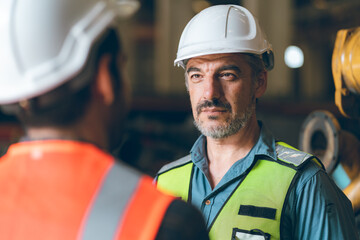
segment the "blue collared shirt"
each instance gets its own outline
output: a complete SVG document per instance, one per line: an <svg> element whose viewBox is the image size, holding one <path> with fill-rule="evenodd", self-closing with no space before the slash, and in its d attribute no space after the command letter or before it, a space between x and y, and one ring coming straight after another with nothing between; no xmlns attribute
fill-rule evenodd
<svg viewBox="0 0 360 240"><path fill-rule="evenodd" d="M288 200L285 205L285 209L281 226L282 239L358 239L357 230L355 224L354 215L350 201L321 168L314 163L309 163L291 190ZM235 188L244 178L248 170L255 160L255 156L260 155L265 155L276 160L275 144L275 140L273 136L260 121L261 131L260 136L257 142L248 154L243 158L234 163L213 190L207 178L208 174L208 164L206 152L206 139L203 135L199 137L191 150L191 158L195 165L192 183L192 204L201 210L205 219L206 223L209 228L223 205Z"/></svg>

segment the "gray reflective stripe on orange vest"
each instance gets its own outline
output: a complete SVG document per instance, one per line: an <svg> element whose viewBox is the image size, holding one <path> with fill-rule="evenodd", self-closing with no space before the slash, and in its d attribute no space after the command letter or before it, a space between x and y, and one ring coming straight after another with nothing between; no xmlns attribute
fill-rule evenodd
<svg viewBox="0 0 360 240"><path fill-rule="evenodd" d="M124 170L120 163L115 163L107 174L90 210L83 229L82 238L80 239L88 240L109 239L114 239L119 228L119 223L125 210L129 200L132 196L137 186L141 176L136 172L129 169Z"/></svg>

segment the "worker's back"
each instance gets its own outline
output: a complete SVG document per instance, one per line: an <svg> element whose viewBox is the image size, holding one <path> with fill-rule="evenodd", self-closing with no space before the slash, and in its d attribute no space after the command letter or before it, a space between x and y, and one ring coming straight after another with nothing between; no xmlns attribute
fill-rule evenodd
<svg viewBox="0 0 360 240"><path fill-rule="evenodd" d="M142 175L120 162L116 162L112 156L104 152L92 144L74 141L56 140L44 140L42 141L30 141L13 144L0 162L0 191L2 196L0 200L0 234L2 239L145 239L155 239L161 224L165 226L165 234L171 234L164 223L163 218L174 198L159 192L153 187L151 178ZM199 229L198 237L204 236L205 230Z"/></svg>

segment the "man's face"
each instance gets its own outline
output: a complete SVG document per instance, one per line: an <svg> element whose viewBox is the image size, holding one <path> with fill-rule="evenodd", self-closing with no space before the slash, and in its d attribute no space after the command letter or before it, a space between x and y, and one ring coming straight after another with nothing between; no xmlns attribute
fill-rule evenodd
<svg viewBox="0 0 360 240"><path fill-rule="evenodd" d="M188 62L186 68L186 74L188 87L195 124L200 131L206 136L217 139L225 138L234 134L244 127L255 111L255 106L256 98L260 97L264 92L266 87L266 75L264 78L265 83L259 88L259 83L255 81L253 72L250 66L246 61L244 55L238 54L214 54L191 58Z"/></svg>

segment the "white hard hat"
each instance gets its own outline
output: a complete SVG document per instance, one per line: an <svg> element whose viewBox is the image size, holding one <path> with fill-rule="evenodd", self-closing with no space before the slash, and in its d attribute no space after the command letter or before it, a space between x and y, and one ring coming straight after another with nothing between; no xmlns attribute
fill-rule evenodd
<svg viewBox="0 0 360 240"><path fill-rule="evenodd" d="M85 64L92 45L112 23L115 15L106 1L97 0L0 0L0 104L9 104L41 95L61 85L79 73Z"/></svg>
<svg viewBox="0 0 360 240"><path fill-rule="evenodd" d="M267 40L265 34L261 29L255 17L245 8L237 5L216 5L205 9L192 18L183 31L180 40L178 48L177 57L174 64L185 68L184 60L199 56L222 53L250 53L263 55L265 66L267 70L271 70L273 66L273 55L271 45Z"/></svg>

